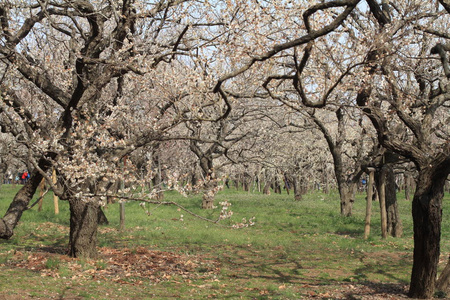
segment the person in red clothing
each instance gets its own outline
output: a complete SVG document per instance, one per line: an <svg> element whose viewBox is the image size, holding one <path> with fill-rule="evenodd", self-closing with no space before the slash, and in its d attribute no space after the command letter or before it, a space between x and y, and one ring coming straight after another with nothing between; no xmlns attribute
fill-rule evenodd
<svg viewBox="0 0 450 300"><path fill-rule="evenodd" d="M28 181L29 175L27 171L24 171L21 177L22 181L23 185L24 184Z"/></svg>

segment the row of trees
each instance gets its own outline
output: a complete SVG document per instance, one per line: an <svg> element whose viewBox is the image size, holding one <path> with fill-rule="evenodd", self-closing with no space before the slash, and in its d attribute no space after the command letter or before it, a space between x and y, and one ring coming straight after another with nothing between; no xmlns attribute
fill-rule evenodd
<svg viewBox="0 0 450 300"><path fill-rule="evenodd" d="M340 194L342 215L351 216L354 193L362 177L374 170L379 194L385 196L389 216L395 216L394 166L403 165L407 179L416 171L416 188L413 200L414 238L414 262L409 295L424 299L433 295L438 265L444 185L450 171L449 88L450 69L447 56L448 49L450 4L447 0L431 1L338 0L334 1L282 1L161 0L152 2L137 0L54 0L27 1L5 0L0 5L0 121L3 142L1 151L27 164L31 178L16 195L0 223L0 237L9 239L43 177L57 196L70 203L70 256L96 256L97 229L101 206L113 192L115 183L123 182L123 194L140 189L139 199L161 197L162 173L167 186L182 191L197 189L204 191L203 208L211 208L221 175L249 177L256 173L269 186L281 177L285 185L293 188L296 198L300 199L309 178L326 186L335 181ZM53 168L58 174L58 182L54 184L49 175ZM152 181L152 189L145 188Z"/></svg>

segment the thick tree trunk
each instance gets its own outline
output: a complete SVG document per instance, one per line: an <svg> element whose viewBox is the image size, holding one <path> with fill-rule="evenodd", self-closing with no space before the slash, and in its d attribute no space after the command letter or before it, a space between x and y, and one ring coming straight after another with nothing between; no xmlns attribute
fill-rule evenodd
<svg viewBox="0 0 450 300"><path fill-rule="evenodd" d="M385 197L387 217L387 233L393 237L402 237L403 229L397 202L395 176L394 171L392 165L386 165L386 176Z"/></svg>
<svg viewBox="0 0 450 300"><path fill-rule="evenodd" d="M97 256L97 232L99 217L99 212L100 208L97 203L75 199L69 199L70 209L70 225L69 248L69 255L73 257L94 258Z"/></svg>
<svg viewBox="0 0 450 300"><path fill-rule="evenodd" d="M202 209L213 209L214 207L214 203L215 197L217 193L217 183L214 178L210 179L207 179L211 181L205 183L205 189L203 193L202 200Z"/></svg>
<svg viewBox="0 0 450 300"><path fill-rule="evenodd" d="M344 216L351 216L352 214L352 209L354 201L354 196L356 189L356 184L352 183L343 183L341 182L338 186L340 197L340 201L341 215Z"/></svg>
<svg viewBox="0 0 450 300"><path fill-rule="evenodd" d="M442 214L442 201L444 193L444 186L448 171L448 161L444 168L435 166L435 168L425 167L420 170L417 185L412 204L412 211L414 226L414 246L413 265L409 292L409 296L413 298L422 298L424 299L433 297L436 282L437 270L440 252L440 241Z"/></svg>

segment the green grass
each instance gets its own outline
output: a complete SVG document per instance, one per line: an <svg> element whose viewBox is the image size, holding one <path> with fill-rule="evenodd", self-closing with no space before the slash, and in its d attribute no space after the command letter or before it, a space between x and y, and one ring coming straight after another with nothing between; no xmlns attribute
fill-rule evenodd
<svg viewBox="0 0 450 300"><path fill-rule="evenodd" d="M149 217L136 202L126 202L126 230L119 231L119 204L111 204L104 210L110 224L99 229L99 247L106 249L131 249L131 254L139 254L139 246L151 250L159 250L189 258L202 257L203 262L192 270L198 277L186 278L178 276L155 283L152 279L133 276L116 280L112 277L105 279L96 275L106 271L110 263L102 257L95 261L74 260L61 255L67 248L69 211L67 202L60 201L60 215L54 215L52 195L46 195L42 212L37 212L37 206L25 212L11 240L0 240L0 295L22 295L26 298L127 299L163 299L172 298L195 299L211 298L232 299L295 299L311 297L331 298L346 294L349 286L369 287L374 284L402 286L408 283L411 267L413 244L412 234L411 205L399 193L399 206L404 229L403 238L380 239L378 203L374 202L371 237L367 240L363 239L365 207L364 194L357 195L352 218L341 217L339 213L339 202L337 193L328 194L314 193L306 194L303 201L294 201L292 195L267 195L237 191L231 189L218 193L216 204L225 199L232 203L231 209L234 213L231 220L224 220L221 224L232 225L255 216L256 224L252 227L237 229L223 227L200 220L173 206L146 206L151 211ZM218 216L220 208L210 211L200 210L201 195L185 198L175 193L168 192L165 200L175 201L197 214L214 219ZM450 220L449 215L450 195L446 194L444 201L442 235L442 253L445 258L450 251ZM3 185L0 191L0 211L5 212L18 187ZM38 254L46 259L41 269L28 268ZM18 264L19 258L29 265L25 268Z"/></svg>

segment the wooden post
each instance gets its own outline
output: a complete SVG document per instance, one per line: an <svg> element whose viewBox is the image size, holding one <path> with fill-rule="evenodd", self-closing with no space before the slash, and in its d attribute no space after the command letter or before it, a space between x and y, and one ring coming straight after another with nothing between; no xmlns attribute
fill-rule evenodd
<svg viewBox="0 0 450 300"><path fill-rule="evenodd" d="M38 210L39 212L42 211L43 199L42 197L44 193L45 183L45 179L44 177L41 181L41 182L39 186L40 191L39 196L41 198L38 205Z"/></svg>
<svg viewBox="0 0 450 300"><path fill-rule="evenodd" d="M59 214L59 212L58 195L57 197L54 193L53 201L54 199L54 206L55 214ZM57 182L57 179L56 172L55 168L53 168L52 175L52 179L54 186Z"/></svg>
<svg viewBox="0 0 450 300"><path fill-rule="evenodd" d="M125 204L124 202L120 202L120 225L119 230L122 231L125 229Z"/></svg>
<svg viewBox="0 0 450 300"><path fill-rule="evenodd" d="M125 229L125 203L123 199L122 199L119 204L119 208L120 220L119 230L122 231ZM126 157L124 157L122 161L123 161L122 168L122 172L123 174L126 166ZM124 195L124 180L122 177L121 184L122 195Z"/></svg>
<svg viewBox="0 0 450 300"><path fill-rule="evenodd" d="M373 193L374 173L374 169L372 168L368 168L369 174L369 176L367 186L367 192L366 211L365 222L364 235L364 239L366 239L369 237L370 233L371 214Z"/></svg>
<svg viewBox="0 0 450 300"><path fill-rule="evenodd" d="M385 195L386 177L386 173L383 167L379 175L379 183L378 190L380 207L381 219L381 228L382 238L385 239L387 238L387 216Z"/></svg>

